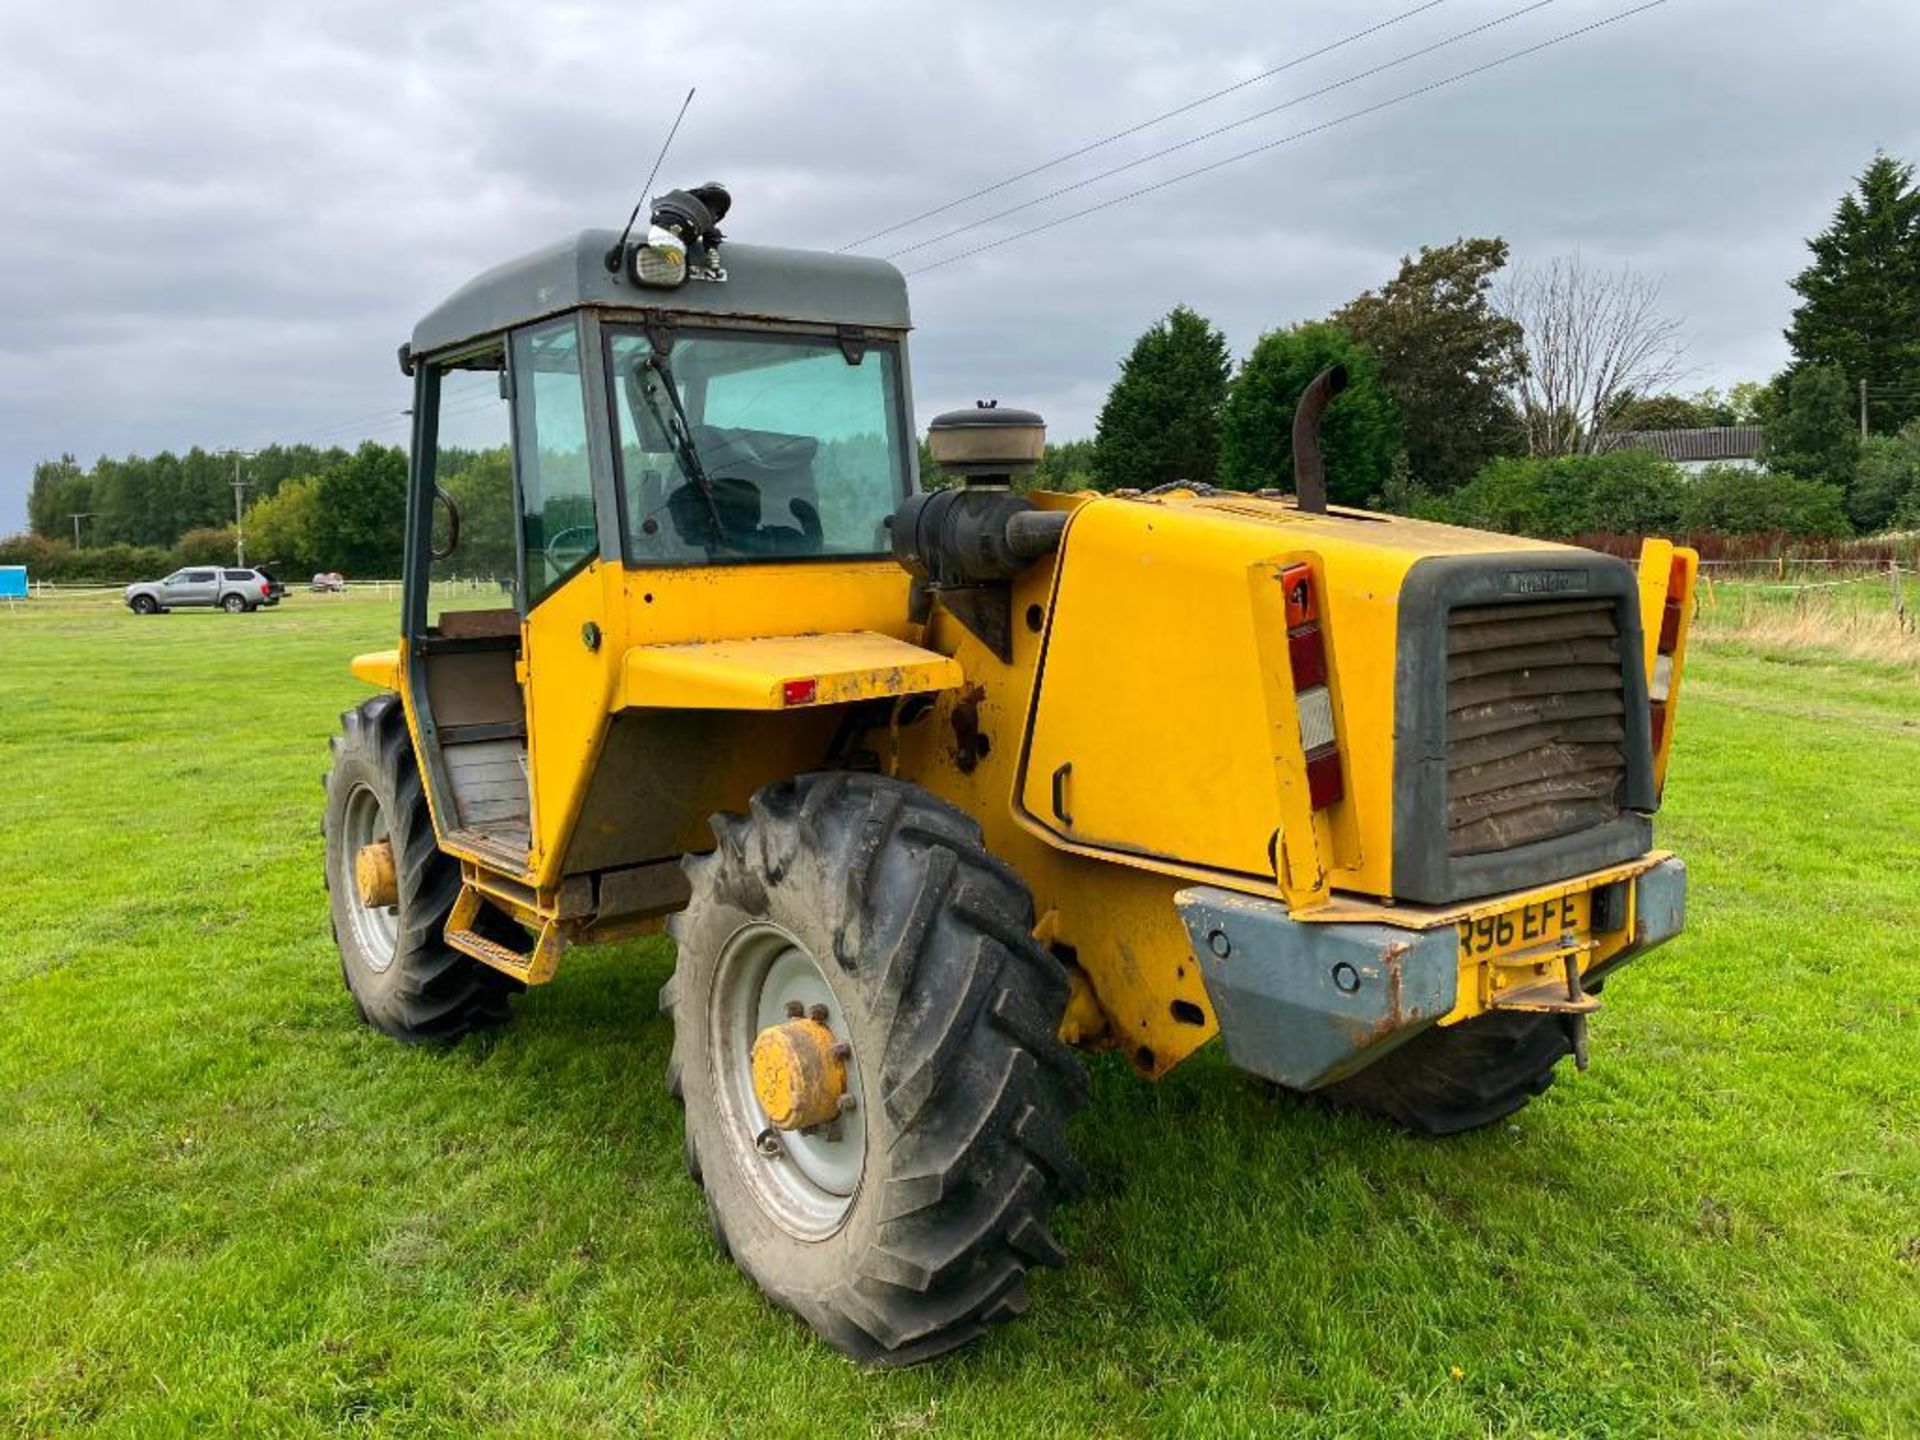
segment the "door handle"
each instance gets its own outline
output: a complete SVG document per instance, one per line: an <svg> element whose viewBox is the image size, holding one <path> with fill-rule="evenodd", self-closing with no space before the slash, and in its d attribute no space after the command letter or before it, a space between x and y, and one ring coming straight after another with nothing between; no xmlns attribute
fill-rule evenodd
<svg viewBox="0 0 1920 1440"><path fill-rule="evenodd" d="M1066 806L1066 797L1067 785L1072 769L1072 762L1065 762L1055 769L1051 778L1051 807L1055 818L1068 827L1072 826L1072 817Z"/></svg>

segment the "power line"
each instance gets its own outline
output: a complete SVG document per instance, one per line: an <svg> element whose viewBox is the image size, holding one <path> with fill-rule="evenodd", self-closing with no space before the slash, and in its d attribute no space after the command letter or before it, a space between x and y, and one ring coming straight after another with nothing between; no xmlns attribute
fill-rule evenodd
<svg viewBox="0 0 1920 1440"><path fill-rule="evenodd" d="M1430 0L1299 57L1088 143L1045 162L838 247L836 254L854 249L1039 174L1171 119L1333 52L1441 5L1447 0Z"/></svg>
<svg viewBox="0 0 1920 1440"><path fill-rule="evenodd" d="M1644 3L1387 99L1210 163L1011 234L981 244L905 272L909 275L920 274L1040 233L1227 166L1449 86L1667 4L1668 0L1648 0Z"/></svg>
<svg viewBox="0 0 1920 1440"><path fill-rule="evenodd" d="M1094 184L1325 95L1409 63L1464 40L1555 4L1558 0L1535 0L1528 5L1327 85L1080 180L890 253L885 258L890 260L921 250Z"/></svg>
<svg viewBox="0 0 1920 1440"><path fill-rule="evenodd" d="M386 431L411 421L411 410L389 408L344 420L332 421L310 429L295 428L295 439L289 440L283 436L263 437L242 448L263 449L273 445L289 446L301 444L338 445L340 438ZM440 413L473 413L494 404L503 403L496 398L497 377L490 372L463 389L450 385L443 387L443 398L462 402L485 396L488 403L459 411L444 405Z"/></svg>

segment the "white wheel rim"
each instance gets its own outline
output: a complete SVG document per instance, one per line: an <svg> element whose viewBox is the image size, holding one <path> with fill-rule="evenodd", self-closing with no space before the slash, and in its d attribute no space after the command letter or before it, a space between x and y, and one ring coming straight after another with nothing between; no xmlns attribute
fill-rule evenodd
<svg viewBox="0 0 1920 1440"><path fill-rule="evenodd" d="M391 838L383 807L373 791L364 785L354 787L343 808L340 847L334 885L346 898L348 918L357 947L369 970L380 974L390 967L396 955L399 927L397 906L369 906L362 901L356 871L356 859L363 846Z"/></svg>
<svg viewBox="0 0 1920 1440"><path fill-rule="evenodd" d="M753 1087L751 1052L758 1033L790 1019L789 1001L807 1010L824 1005L827 1025L839 1040L853 1044L838 995L808 951L788 930L759 920L741 928L726 943L715 971L710 1017L710 1046L723 1125L740 1166L762 1208L783 1229L801 1239L823 1239L839 1229L850 1210L864 1171L867 1123L857 1052L847 1058L847 1091L855 1104L839 1123L837 1140L826 1125L810 1131L775 1131Z"/></svg>

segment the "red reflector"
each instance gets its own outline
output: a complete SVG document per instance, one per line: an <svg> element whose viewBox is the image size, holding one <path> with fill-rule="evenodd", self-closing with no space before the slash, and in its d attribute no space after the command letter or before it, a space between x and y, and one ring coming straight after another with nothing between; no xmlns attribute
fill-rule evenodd
<svg viewBox="0 0 1920 1440"><path fill-rule="evenodd" d="M1325 747L1306 756L1306 768L1311 808L1317 811L1340 801L1344 794L1339 751L1334 747Z"/></svg>
<svg viewBox="0 0 1920 1440"><path fill-rule="evenodd" d="M818 688L817 678L809 677L784 681L782 687L782 700L784 705L790 706L811 704L816 701Z"/></svg>
<svg viewBox="0 0 1920 1440"><path fill-rule="evenodd" d="M1659 654L1673 654L1677 648L1679 631L1683 615L1683 606L1681 600L1670 598L1665 602L1658 648Z"/></svg>
<svg viewBox="0 0 1920 1440"><path fill-rule="evenodd" d="M1679 596L1684 590L1687 574L1687 565L1684 558L1676 554L1671 561L1668 592L1670 596Z"/></svg>
<svg viewBox="0 0 1920 1440"><path fill-rule="evenodd" d="M1311 568L1304 564L1294 564L1284 568L1281 573L1281 582L1284 590L1285 618L1288 629L1312 623L1319 618Z"/></svg>
<svg viewBox="0 0 1920 1440"><path fill-rule="evenodd" d="M1288 641L1291 670L1296 691L1308 689L1327 683L1327 666L1323 639L1318 627L1308 627L1289 634Z"/></svg>
<svg viewBox="0 0 1920 1440"><path fill-rule="evenodd" d="M1666 703L1656 701L1651 704L1651 747L1657 754L1662 743L1666 720Z"/></svg>

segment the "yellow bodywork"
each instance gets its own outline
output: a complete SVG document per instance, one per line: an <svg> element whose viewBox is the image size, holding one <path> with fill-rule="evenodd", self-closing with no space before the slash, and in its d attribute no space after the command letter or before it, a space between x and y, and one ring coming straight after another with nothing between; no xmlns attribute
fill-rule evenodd
<svg viewBox="0 0 1920 1440"><path fill-rule="evenodd" d="M637 646L627 652L620 700L623 707L772 710L885 698L955 688L964 677L956 661L882 633L856 632ZM798 698L788 687L805 687Z"/></svg>
<svg viewBox="0 0 1920 1440"><path fill-rule="evenodd" d="M350 673L364 682L384 689L399 689L401 682L401 649L397 649L365 653L355 656L350 662Z"/></svg>
<svg viewBox="0 0 1920 1440"><path fill-rule="evenodd" d="M908 577L893 561L779 563L650 571L594 562L542 600L522 625L517 672L525 701L532 838L519 868L453 845L438 796L432 808L443 842L546 938L563 922L569 850L584 811L605 812L594 791L611 725L689 711L743 727L717 756L726 807L743 811L756 784L822 763L835 706L900 696L865 742L885 772L917 783L978 819L990 850L1016 868L1032 891L1043 940L1072 965L1071 1039L1118 1045L1143 1073L1161 1074L1216 1034L1213 1013L1172 896L1196 882L1284 902L1295 920L1360 920L1425 930L1644 871L1661 857L1460 907L1392 905L1395 667L1401 588L1414 564L1433 555L1579 553L1538 542L1359 512L1308 514L1280 501L1178 492L1149 498L1031 495L1041 508L1072 511L1060 554L1037 561L1011 581L1011 658L1004 660L938 604L924 625L909 623ZM1278 573L1294 562L1313 566L1319 586L1346 799L1318 814L1309 806ZM1689 603L1696 560L1654 541L1640 569L1650 671L1671 575L1681 575ZM1464 961L1452 1024L1484 1011L1531 961ZM420 730L400 653L356 659L355 674L402 691L418 746ZM1578 963L1591 969L1627 943L1623 934L1587 946ZM1684 626L1672 671L1662 771L1684 655ZM687 817L680 848L703 847L702 814ZM815 681L812 703L790 702L788 683Z"/></svg>

